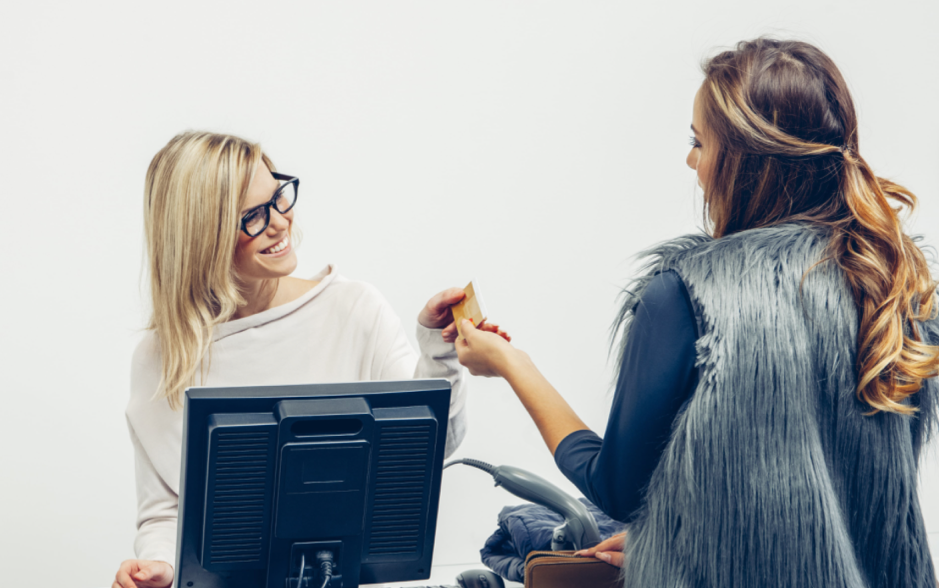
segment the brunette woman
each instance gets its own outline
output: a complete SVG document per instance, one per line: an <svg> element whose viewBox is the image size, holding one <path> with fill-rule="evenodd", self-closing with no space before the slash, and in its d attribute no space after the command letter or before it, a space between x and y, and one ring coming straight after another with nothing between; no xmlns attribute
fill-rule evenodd
<svg viewBox="0 0 940 588"><path fill-rule="evenodd" d="M838 68L821 50L807 43L756 39L710 59L694 103L692 148L687 160L704 189L709 234L678 238L647 251L648 271L627 289L620 317L620 375L604 439L589 430L524 353L498 337L459 324L458 357L473 374L505 377L533 418L562 472L609 515L627 523L627 532L585 553L624 566L625 587L932 587L937 584L917 493L917 459L938 413L936 286L922 252L902 229L900 210L916 205L912 192L875 175L862 156L853 101Z"/></svg>

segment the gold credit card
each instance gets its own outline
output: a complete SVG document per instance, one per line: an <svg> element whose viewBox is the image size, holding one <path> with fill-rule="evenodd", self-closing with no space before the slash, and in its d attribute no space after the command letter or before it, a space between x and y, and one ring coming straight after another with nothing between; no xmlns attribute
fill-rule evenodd
<svg viewBox="0 0 940 588"><path fill-rule="evenodd" d="M471 321L477 328L487 317L485 307L475 280L472 280L464 289L466 296L464 299L451 307L453 315L455 321L459 321L465 318Z"/></svg>

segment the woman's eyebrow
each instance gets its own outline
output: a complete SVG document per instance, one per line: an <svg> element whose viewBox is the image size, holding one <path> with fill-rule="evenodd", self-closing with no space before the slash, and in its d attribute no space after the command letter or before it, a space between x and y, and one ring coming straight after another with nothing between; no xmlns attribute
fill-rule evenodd
<svg viewBox="0 0 940 588"><path fill-rule="evenodd" d="M254 209L264 205L268 202L270 202L270 198L267 202L257 205L246 208L239 213L243 215L246 213ZM281 187L280 182L278 186L271 194L272 200L274 195Z"/></svg>
<svg viewBox="0 0 940 588"><path fill-rule="evenodd" d="M257 205L246 208L242 210L241 210L239 214L243 215L250 211L251 211L261 206L264 206L264 204L259 204L261 205Z"/></svg>
<svg viewBox="0 0 940 588"><path fill-rule="evenodd" d="M700 133L695 129L694 124L690 124L690 127L694 134L695 133L697 135Z"/></svg>

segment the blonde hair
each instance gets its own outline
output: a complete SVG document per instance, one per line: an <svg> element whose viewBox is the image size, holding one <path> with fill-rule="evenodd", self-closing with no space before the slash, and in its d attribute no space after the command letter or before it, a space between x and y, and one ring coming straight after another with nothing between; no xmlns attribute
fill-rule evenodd
<svg viewBox="0 0 940 588"><path fill-rule="evenodd" d="M257 145L234 136L204 132L185 132L176 136L153 157L147 172L144 198L145 232L153 313L148 326L158 337L162 358L162 375L154 399L166 398L173 410L181 409L184 389L194 383L197 370L206 373L214 326L229 320L244 301L235 276L234 253L238 238L240 208L259 161L263 161L273 172L274 167Z"/></svg>
<svg viewBox="0 0 940 588"><path fill-rule="evenodd" d="M823 225L832 230L828 257L842 269L859 309L857 350L858 398L875 412L884 411L907 414L917 411L905 400L920 390L923 380L938 375L938 346L924 340L917 323L934 318L934 282L924 255L911 238L903 232L898 208L915 208L916 198L909 190L875 175L860 154L856 115L849 89L835 64L820 49L806 43L762 38L746 42L707 61L701 95L707 139L716 146L716 160L706 187L705 198L716 238L743 230L798 220Z"/></svg>

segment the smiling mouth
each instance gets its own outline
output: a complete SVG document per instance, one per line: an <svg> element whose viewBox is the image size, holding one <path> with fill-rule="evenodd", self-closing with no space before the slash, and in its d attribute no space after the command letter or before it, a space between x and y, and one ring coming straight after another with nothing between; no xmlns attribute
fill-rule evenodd
<svg viewBox="0 0 940 588"><path fill-rule="evenodd" d="M268 248L259 252L262 254L267 254L267 255L279 253L288 247L290 243L290 237L288 234L283 240Z"/></svg>

